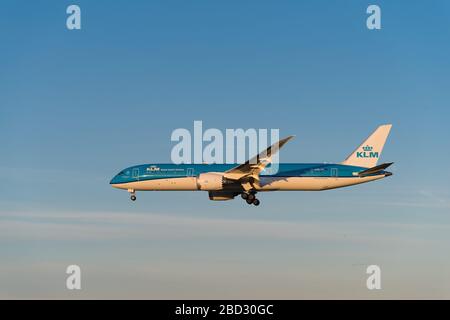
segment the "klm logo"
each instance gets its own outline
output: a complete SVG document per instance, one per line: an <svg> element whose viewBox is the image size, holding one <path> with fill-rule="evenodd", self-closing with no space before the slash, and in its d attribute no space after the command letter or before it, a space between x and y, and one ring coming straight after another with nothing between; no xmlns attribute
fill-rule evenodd
<svg viewBox="0 0 450 320"><path fill-rule="evenodd" d="M356 154L358 159L359 158L378 158L380 153L372 151L374 147L370 146L366 145L367 146L362 147L363 151L358 151Z"/></svg>

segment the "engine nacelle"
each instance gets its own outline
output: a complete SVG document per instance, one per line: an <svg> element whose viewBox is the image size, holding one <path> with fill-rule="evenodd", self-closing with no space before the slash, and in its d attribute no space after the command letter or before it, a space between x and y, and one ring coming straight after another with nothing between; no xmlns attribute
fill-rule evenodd
<svg viewBox="0 0 450 320"><path fill-rule="evenodd" d="M209 199L215 201L225 201L234 199L234 198L236 195L236 193L232 193L224 191L209 191Z"/></svg>
<svg viewBox="0 0 450 320"><path fill-rule="evenodd" d="M213 172L211 172L207 173L201 173L197 179L197 183L198 189L208 191L222 190L223 188L223 173Z"/></svg>

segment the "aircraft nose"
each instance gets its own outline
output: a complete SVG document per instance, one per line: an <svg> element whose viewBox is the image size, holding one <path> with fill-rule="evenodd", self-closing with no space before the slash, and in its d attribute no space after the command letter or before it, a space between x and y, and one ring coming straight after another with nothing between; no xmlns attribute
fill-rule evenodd
<svg viewBox="0 0 450 320"><path fill-rule="evenodd" d="M115 176L110 180L110 184L117 184L118 182L118 176L117 175Z"/></svg>

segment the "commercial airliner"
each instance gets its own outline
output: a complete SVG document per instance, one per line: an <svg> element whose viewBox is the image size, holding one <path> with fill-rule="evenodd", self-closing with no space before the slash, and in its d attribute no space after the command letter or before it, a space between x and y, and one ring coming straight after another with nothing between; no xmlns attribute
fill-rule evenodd
<svg viewBox="0 0 450 320"><path fill-rule="evenodd" d="M258 206L261 201L255 197L258 192L275 191L318 191L344 187L381 179L391 175L391 172L385 171L393 162L384 163L379 165L377 163L392 125L388 124L380 126L353 152L342 163L278 163L278 170L270 170L276 167L272 161L274 156L293 136L282 139L259 154L242 164L148 164L133 166L120 171L110 182L113 187L126 190L131 194L131 200L136 201L135 191L195 191L199 190L208 192L210 200L231 200L240 195L248 204Z"/></svg>

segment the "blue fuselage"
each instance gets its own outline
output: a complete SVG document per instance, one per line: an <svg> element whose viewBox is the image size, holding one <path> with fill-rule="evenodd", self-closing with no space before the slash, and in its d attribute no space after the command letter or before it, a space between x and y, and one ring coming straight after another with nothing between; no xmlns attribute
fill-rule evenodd
<svg viewBox="0 0 450 320"><path fill-rule="evenodd" d="M123 170L112 179L110 183L115 184L127 183L147 180L166 179L189 177L198 177L200 174L210 172L224 172L237 166L234 164L145 164L129 167ZM284 163L279 165L277 172L271 175L273 169L270 164L260 175L262 177L325 177L348 178L355 177L360 172L368 168L338 164L324 163ZM377 173L378 175L388 173L383 171Z"/></svg>

